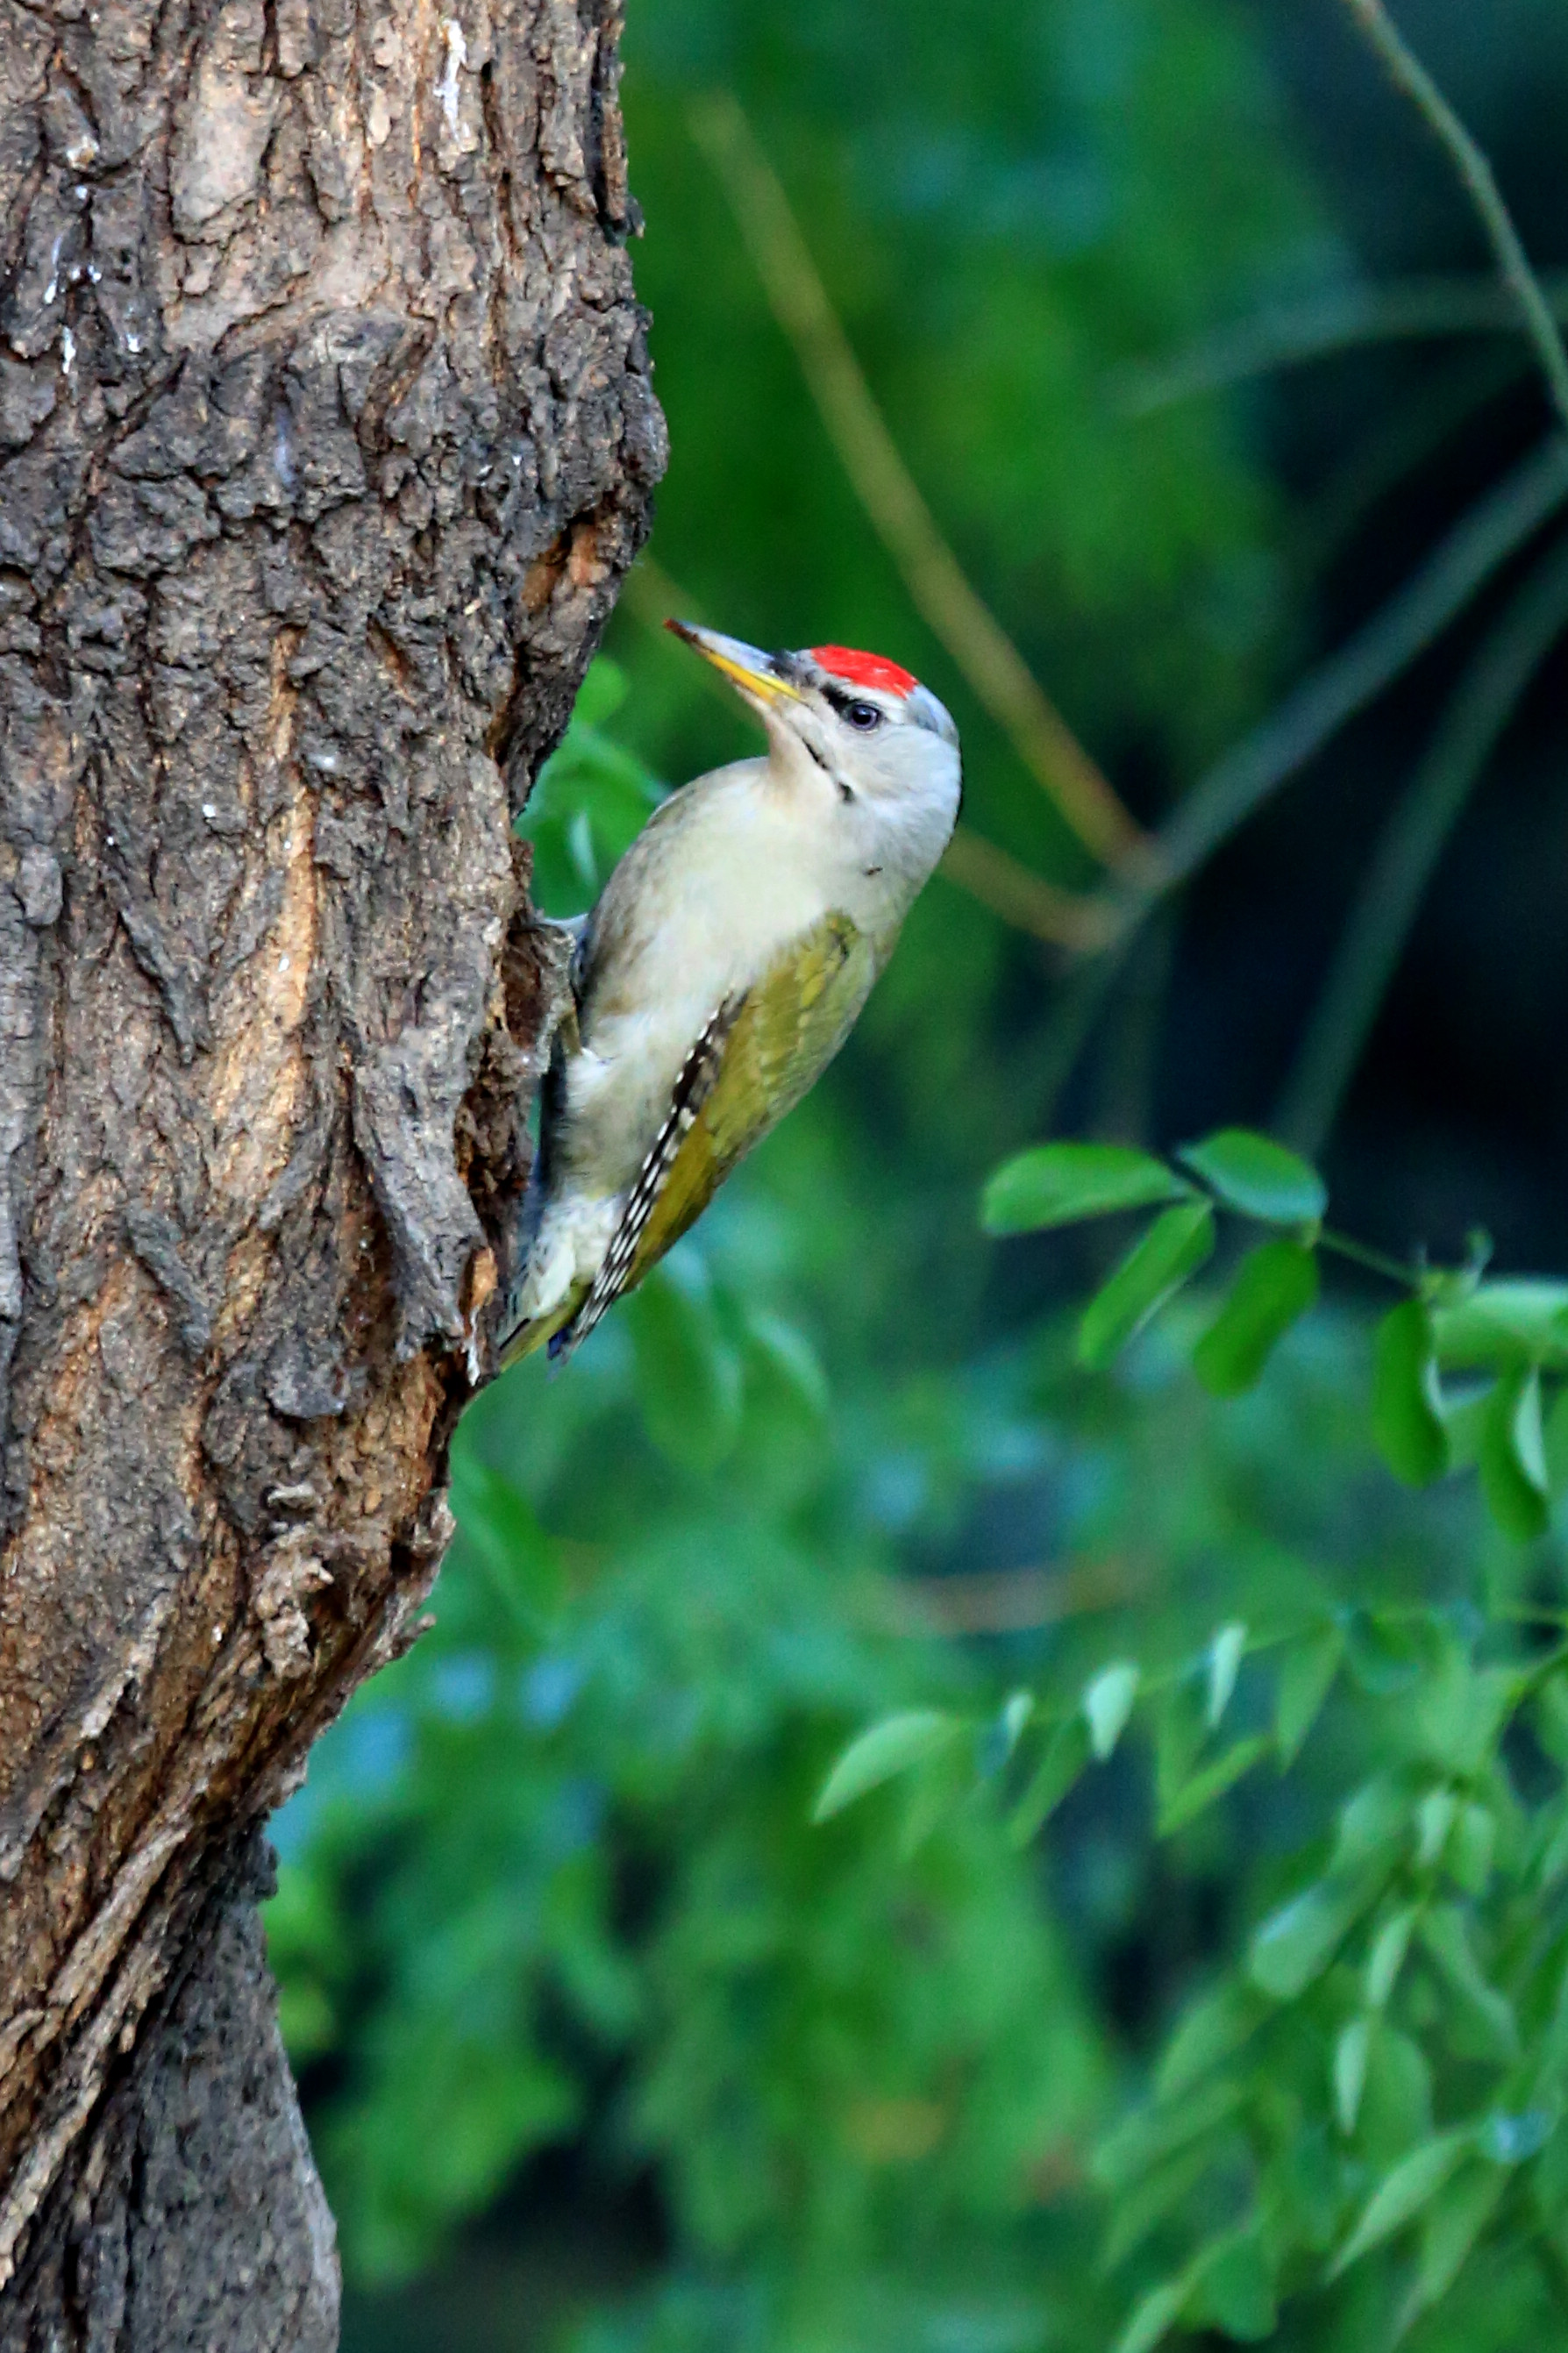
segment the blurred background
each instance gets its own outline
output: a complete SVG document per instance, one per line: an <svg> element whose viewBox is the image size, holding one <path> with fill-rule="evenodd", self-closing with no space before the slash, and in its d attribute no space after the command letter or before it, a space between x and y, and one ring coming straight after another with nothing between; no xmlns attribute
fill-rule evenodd
<svg viewBox="0 0 1568 2353"><path fill-rule="evenodd" d="M1096 2252L1091 2149L1136 2090L1173 2020L1321 1824L1346 1743L1158 1843L1142 1752L1123 1748L1020 1851L977 1802L912 1832L875 1802L814 1829L810 1806L831 1759L867 1719L899 1705L994 1706L1016 1685L1079 1676L1131 1641L1160 1653L1291 1596L1454 1600L1562 1590L1556 1540L1510 1553L1460 1482L1417 1499L1393 1485L1345 1399L1363 1376L1371 1287L1331 1292L1250 1399L1216 1406L1158 1331L1113 1375L1075 1369L1067 1314L1124 1236L986 1240L976 1199L1000 1157L1052 1133L1170 1145L1226 1121L1273 1128L1320 1159L1340 1223L1380 1248L1457 1256L1479 1222L1510 1268L1567 1267L1563 701L1568 585L1535 476L1551 418L1535 359L1494 292L1484 240L1435 142L1330 0L631 0L624 99L646 237L634 252L674 449L653 540L530 818L543 905L581 908L660 789L754 747L742 712L658 625L671 609L768 646L837 640L893 655L948 702L963 733L971 856L931 883L842 1060L559 1381L524 1365L473 1407L455 1465L459 1537L435 1592L436 1631L356 1700L275 1826L282 1872L268 1929L308 2121L341 2231L349 2353L1074 2353L1116 2341L1130 2282ZM1100 872L857 491L857 453L812 396L837 320L940 534L1139 827L1160 828L1237 748L1296 737L1303 754L1108 958L1057 936ZM1568 18L1555 0L1405 0L1399 19L1487 149L1550 293L1567 254ZM1342 648L1383 645L1415 582L1431 606L1342 725L1318 724ZM1361 2346L1342 2310L1279 2341ZM832 308L826 343L800 342L816 267ZM1525 2299L1505 2322L1568 2343Z"/></svg>

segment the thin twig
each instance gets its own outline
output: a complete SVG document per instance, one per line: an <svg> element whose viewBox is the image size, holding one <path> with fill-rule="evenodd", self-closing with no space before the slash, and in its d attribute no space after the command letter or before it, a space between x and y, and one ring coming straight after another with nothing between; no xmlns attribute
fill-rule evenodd
<svg viewBox="0 0 1568 2353"><path fill-rule="evenodd" d="M1151 1583L1145 1565L1113 1556L1103 1559L1085 1558L1056 1567L1033 1566L1000 1570L889 1578L878 1595L880 1617L900 1633L918 1635L934 1631L948 1635L1020 1632L1057 1623L1073 1616L1110 1610L1143 1598Z"/></svg>
<svg viewBox="0 0 1568 2353"><path fill-rule="evenodd" d="M1449 704L1428 751L1392 816L1375 850L1282 1101L1275 1130L1310 1156L1320 1151L1334 1124L1435 869L1468 800L1521 698L1568 622L1568 546L1560 543L1532 574L1481 647Z"/></svg>
<svg viewBox="0 0 1568 2353"><path fill-rule="evenodd" d="M939 869L943 878L1014 927L1047 944L1080 951L1102 935L1103 924L1092 901L1085 894L1073 893L1040 877L1006 852L966 827L957 828ZM646 554L633 565L623 588L623 603L640 624L661 634L666 618L674 616L700 619L700 607Z"/></svg>
<svg viewBox="0 0 1568 2353"><path fill-rule="evenodd" d="M1103 863L1131 866L1145 838L1109 783L1044 693L1013 643L969 584L896 447L792 214L786 195L732 94L715 94L690 109L691 131L724 187L777 321L792 343L836 451L873 526L901 572L911 599L1079 840Z"/></svg>
<svg viewBox="0 0 1568 2353"><path fill-rule="evenodd" d="M1042 878L985 838L961 825L955 829L938 871L946 879L1013 925L1044 942L1080 951L1093 946L1104 933L1096 905L1087 895L1071 892Z"/></svg>
<svg viewBox="0 0 1568 2353"><path fill-rule="evenodd" d="M1553 436L1464 516L1415 577L1394 595L1360 632L1287 697L1275 712L1198 781L1153 842L1158 878L1152 885L1103 893L1108 940L1113 944L1130 934L1158 898L1185 881L1278 790L1303 769L1348 720L1363 708L1435 640L1500 566L1518 551L1568 498L1568 439Z"/></svg>
<svg viewBox="0 0 1568 2353"><path fill-rule="evenodd" d="M1321 1228L1318 1234L1318 1243L1321 1248L1394 1284L1413 1292L1419 1291L1422 1271L1416 1267L1408 1265L1386 1253L1328 1228Z"/></svg>
<svg viewBox="0 0 1568 2353"><path fill-rule="evenodd" d="M1412 100L1447 153L1482 223L1506 285L1510 290L1538 353L1554 407L1568 427L1568 353L1545 295L1525 253L1486 156L1387 15L1382 0L1346 0L1347 5L1384 63L1395 86Z"/></svg>
<svg viewBox="0 0 1568 2353"><path fill-rule="evenodd" d="M1448 274L1336 289L1297 303L1277 305L1205 335L1169 353L1121 364L1106 379L1107 396L1120 414L1138 419L1191 398L1355 348L1387 342L1524 332L1516 296L1492 276ZM1568 320L1568 277L1560 272L1541 279L1543 296L1553 317Z"/></svg>

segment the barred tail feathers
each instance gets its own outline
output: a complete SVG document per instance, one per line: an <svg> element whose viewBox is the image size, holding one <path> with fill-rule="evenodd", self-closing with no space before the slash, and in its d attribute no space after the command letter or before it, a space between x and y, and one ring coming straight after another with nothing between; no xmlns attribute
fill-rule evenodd
<svg viewBox="0 0 1568 2353"><path fill-rule="evenodd" d="M588 1201L567 1199L549 1203L539 1220L519 1283L509 1304L497 1359L503 1369L550 1341L573 1320L588 1294L620 1212L616 1199Z"/></svg>

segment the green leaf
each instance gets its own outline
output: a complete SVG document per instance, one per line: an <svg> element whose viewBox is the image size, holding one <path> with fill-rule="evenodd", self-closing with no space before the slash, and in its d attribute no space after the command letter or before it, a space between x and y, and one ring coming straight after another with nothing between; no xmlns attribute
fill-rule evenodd
<svg viewBox="0 0 1568 2353"><path fill-rule="evenodd" d="M1497 1842L1497 1820L1490 1808L1471 1801L1462 1808L1448 1843L1447 1867L1455 1882L1472 1897L1482 1894L1490 1878Z"/></svg>
<svg viewBox="0 0 1568 2353"><path fill-rule="evenodd" d="M1499 1527L1515 1542L1529 1542L1544 1533L1550 1519L1550 1504L1541 1422L1540 1380L1536 1370L1518 1367L1502 1375L1493 1391L1482 1427L1479 1454L1480 1482L1489 1511Z"/></svg>
<svg viewBox="0 0 1568 2353"><path fill-rule="evenodd" d="M860 1734L838 1757L821 1789L813 1810L813 1821L823 1823L875 1788L950 1746L962 1729L962 1721L942 1711L906 1710L884 1718Z"/></svg>
<svg viewBox="0 0 1568 2353"><path fill-rule="evenodd" d="M1474 2147L1472 2132L1459 2129L1435 2136L1412 2150L1393 2168L1376 2189L1331 2267L1331 2277L1338 2275L1352 2263L1407 2226L1440 2191L1466 2153Z"/></svg>
<svg viewBox="0 0 1568 2353"><path fill-rule="evenodd" d="M1542 1278L1521 1278L1479 1283L1461 1303L1434 1308L1432 1322L1438 1359L1443 1366L1460 1369L1505 1367L1522 1357L1535 1365L1561 1371L1568 1368L1568 1283Z"/></svg>
<svg viewBox="0 0 1568 2353"><path fill-rule="evenodd" d="M1165 1210L1140 1239L1083 1312L1079 1327L1077 1352L1079 1363L1093 1369L1105 1366L1211 1255L1214 1246L1214 1213L1205 1202L1190 1201Z"/></svg>
<svg viewBox="0 0 1568 2353"><path fill-rule="evenodd" d="M1399 2320L1397 2333L1402 2335L1417 2315L1429 2309L1447 2293L1508 2186L1507 2171L1493 2168L1468 2168L1446 2184L1432 2203L1423 2221L1416 2276Z"/></svg>
<svg viewBox="0 0 1568 2353"><path fill-rule="evenodd" d="M1331 1873L1271 1915L1253 1935L1247 1965L1252 1981L1277 2000L1294 2000L1326 1968L1352 1925L1376 1896L1383 1874Z"/></svg>
<svg viewBox="0 0 1568 2353"><path fill-rule="evenodd" d="M1274 2334L1278 2318L1274 2284L1261 2232L1252 2228L1229 2232L1199 2253L1190 2269L1200 2284L1188 2306L1192 2319L1211 2321L1231 2340L1258 2342Z"/></svg>
<svg viewBox="0 0 1568 2353"><path fill-rule="evenodd" d="M1102 2137L1092 2155L1090 2171L1101 2189L1118 2195L1196 2140L1214 2134L1232 2117L1243 2102L1246 2087L1234 2080L1210 2082L1178 2103L1140 2106Z"/></svg>
<svg viewBox="0 0 1568 2353"><path fill-rule="evenodd" d="M1140 1670L1135 1662L1119 1662L1105 1668L1090 1681L1083 1692L1081 1704L1092 1756L1101 1763L1110 1758L1131 1715L1140 1683Z"/></svg>
<svg viewBox="0 0 1568 2353"><path fill-rule="evenodd" d="M1488 1416L1495 1391L1495 1385L1484 1382L1466 1384L1461 1389L1446 1388L1442 1394L1441 1413L1447 1451L1447 1462L1450 1472L1474 1468L1479 1461Z"/></svg>
<svg viewBox="0 0 1568 2353"><path fill-rule="evenodd" d="M1344 1614L1348 1659L1359 1685L1373 1696L1385 1697L1415 1688L1431 1665L1434 1630L1426 1620L1404 1619L1398 1613L1373 1611L1356 1607Z"/></svg>
<svg viewBox="0 0 1568 2353"><path fill-rule="evenodd" d="M1152 2353L1179 2318L1214 2324L1229 2337L1257 2342L1273 2334L1277 2324L1276 2298L1262 2232L1251 2223L1229 2232L1201 2248L1178 2278L1163 2283L1142 2299L1118 2342L1115 2353Z"/></svg>
<svg viewBox="0 0 1568 2353"><path fill-rule="evenodd" d="M1194 1677L1183 1674L1160 1694L1155 1709L1155 1803L1162 1813L1190 1779L1208 1736L1205 1704Z"/></svg>
<svg viewBox="0 0 1568 2353"><path fill-rule="evenodd" d="M630 682L621 665L604 654L596 654L591 660L574 702L572 716L574 723L593 727L601 726L624 703L630 691Z"/></svg>
<svg viewBox="0 0 1568 2353"><path fill-rule="evenodd" d="M1064 1142L1031 1147L1001 1165L987 1180L982 1198L982 1224L988 1233L999 1236L1058 1227L1114 1212L1174 1201L1190 1196L1193 1188L1161 1161L1132 1148L1121 1145Z"/></svg>
<svg viewBox="0 0 1568 2353"><path fill-rule="evenodd" d="M1425 1679L1415 1697L1412 1730L1423 1754L1447 1774L1469 1780L1483 1771L1493 1757L1506 1720L1521 1694L1519 1672L1500 1666L1476 1668L1458 1643L1449 1641L1436 1670Z"/></svg>
<svg viewBox="0 0 1568 2353"><path fill-rule="evenodd" d="M1550 1492L1554 1498L1568 1491L1568 1384L1557 1389L1543 1420L1543 1445Z"/></svg>
<svg viewBox="0 0 1568 2353"><path fill-rule="evenodd" d="M535 903L552 916L566 916L582 909L596 897L615 863L639 832L662 795L660 786L629 751L598 733L596 721L610 714L626 682L616 665L600 660L592 665L564 740L542 769L517 829L533 847L532 891Z"/></svg>
<svg viewBox="0 0 1568 2353"><path fill-rule="evenodd" d="M1507 1998L1486 1979L1471 1947L1467 1921L1458 1905L1439 1905L1428 1911L1420 1921L1419 1936L1459 2005L1460 2016L1451 2021L1450 2040L1458 2054L1508 2064L1519 2055L1519 2036L1512 2008Z"/></svg>
<svg viewBox="0 0 1568 2353"><path fill-rule="evenodd" d="M1184 2204L1195 2186L1215 2165L1216 2150L1210 2143L1199 2140L1117 2194L1109 2216L1100 2262L1107 2271L1116 2268L1178 2207Z"/></svg>
<svg viewBox="0 0 1568 2353"><path fill-rule="evenodd" d="M1216 1730L1228 1706L1246 1648L1247 1628L1243 1621L1233 1620L1218 1629L1210 1646L1208 1661L1208 1684L1205 1713L1207 1729Z"/></svg>
<svg viewBox="0 0 1568 2353"><path fill-rule="evenodd" d="M1380 1929L1369 1951L1363 1983L1363 2000L1369 2010L1379 2011L1385 2006L1402 1969L1417 1917L1416 1906L1406 1905L1387 1920Z"/></svg>
<svg viewBox="0 0 1568 2353"><path fill-rule="evenodd" d="M1160 2062L1155 2079L1156 2095L1161 2102L1174 2100L1242 2046L1271 2013L1258 1992L1238 1979L1230 1979L1193 2004L1182 2020Z"/></svg>
<svg viewBox="0 0 1568 2353"><path fill-rule="evenodd" d="M1426 1486L1448 1468L1448 1442L1440 1409L1430 1315L1422 1302L1410 1299L1382 1318L1375 1335L1372 1416L1373 1436L1384 1461L1397 1478L1412 1487Z"/></svg>
<svg viewBox="0 0 1568 2353"><path fill-rule="evenodd" d="M1431 2069L1418 2042L1392 2026L1384 2014L1372 2041L1357 2130L1358 2153L1375 2169L1385 2169L1433 2130Z"/></svg>
<svg viewBox="0 0 1568 2353"><path fill-rule="evenodd" d="M1440 1859L1458 1811L1458 1799L1452 1790L1445 1787L1428 1791L1416 1807L1415 1818L1417 1832L1416 1862L1419 1868L1430 1870Z"/></svg>
<svg viewBox="0 0 1568 2353"><path fill-rule="evenodd" d="M479 1457L465 1431L452 1446L450 1502L463 1538L474 1547L491 1582L522 1631L532 1638L557 1615L564 1598L564 1581L558 1550L541 1526L524 1495Z"/></svg>
<svg viewBox="0 0 1568 2353"><path fill-rule="evenodd" d="M1276 1734L1281 1772L1295 1760L1333 1684L1344 1655L1344 1636L1338 1626L1329 1626L1320 1632L1289 1647L1280 1668L1276 1698Z"/></svg>
<svg viewBox="0 0 1568 2353"><path fill-rule="evenodd" d="M1152 2353L1179 2318L1189 2294L1189 2284L1185 2278L1165 2282L1153 2289L1139 2303L1115 2348L1115 2353Z"/></svg>
<svg viewBox="0 0 1568 2353"><path fill-rule="evenodd" d="M1034 1715L1036 1704L1033 1694L1026 1689L1019 1688L1011 1693L1002 1706L997 1725L1005 1758L1012 1756Z"/></svg>
<svg viewBox="0 0 1568 2353"><path fill-rule="evenodd" d="M1380 1773L1363 1784L1341 1808L1331 1866L1342 1873L1373 1862L1390 1868L1406 1844L1414 1810L1409 1791L1393 1774Z"/></svg>
<svg viewBox="0 0 1568 2353"><path fill-rule="evenodd" d="M1354 2132L1366 2077L1368 2059L1374 2021L1363 2013L1347 2021L1335 2042L1332 2070L1335 2110L1342 2134L1348 2139Z"/></svg>
<svg viewBox="0 0 1568 2353"><path fill-rule="evenodd" d="M637 1398L650 1440L673 1462L689 1472L706 1474L731 1452L741 1428L743 1397L740 1357L722 1332L700 1260L679 1253L658 1266L617 1312L631 1338L636 1368Z"/></svg>
<svg viewBox="0 0 1568 2353"><path fill-rule="evenodd" d="M1250 1770L1273 1745L1269 1735L1263 1734L1246 1736L1193 1777L1160 1811L1156 1834L1168 1837L1187 1824Z"/></svg>
<svg viewBox="0 0 1568 2353"><path fill-rule="evenodd" d="M1021 1846L1031 1841L1077 1781L1089 1759L1089 1728L1081 1714L1077 1714L1058 1725L1047 1746L1035 1775L1008 1820L1008 1835L1014 1843Z"/></svg>
<svg viewBox="0 0 1568 2353"><path fill-rule="evenodd" d="M1203 1386L1216 1397L1234 1397L1256 1385L1272 1351L1292 1324L1315 1304L1320 1286L1315 1251L1291 1240L1277 1239L1259 1245L1248 1254L1217 1317L1198 1343L1193 1355L1194 1370Z"/></svg>
<svg viewBox="0 0 1568 2353"><path fill-rule="evenodd" d="M1248 1130L1225 1129L1176 1154L1182 1164L1198 1176L1226 1207L1259 1221L1285 1226L1311 1226L1320 1221L1327 1206L1327 1191L1321 1177L1307 1162L1269 1138Z"/></svg>

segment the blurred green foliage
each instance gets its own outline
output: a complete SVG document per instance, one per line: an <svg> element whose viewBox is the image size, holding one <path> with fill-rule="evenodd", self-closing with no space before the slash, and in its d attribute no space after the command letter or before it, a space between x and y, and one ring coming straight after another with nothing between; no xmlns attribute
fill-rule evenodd
<svg viewBox="0 0 1568 2353"><path fill-rule="evenodd" d="M572 2353L1083 2353L1181 2327L1360 2353L1410 2318L1412 2345L1489 2353L1562 2334L1556 1986L1563 1976L1562 1732L1550 1620L1519 1613L1562 1591L1558 1539L1511 1540L1542 1522L1568 1431L1534 1424L1515 1329L1484 1434L1434 1405L1432 1302L1415 1296L1375 1333L1352 1296L1317 1304L1316 1218L1294 1172L1230 1142L1182 1170L1100 1146L1092 1164L1021 1158L981 1183L1042 1130L1061 1058L1061 991L1039 951L938 878L838 1064L560 1380L529 1362L478 1400L454 1450L458 1538L436 1591L436 1630L357 1698L277 1827L284 1863L268 1935L352 2290L464 2262L465 2235L547 2152L571 2151L580 2203L642 2197L658 2221L611 2288L578 2283ZM1107 394L1115 365L1342 274L1345 261L1275 98L1251 16L1218 0L1079 0L724 8L715 0L635 0L625 96L647 238L636 250L675 448L652 553L697 617L763 643L846 640L907 660L959 716L974 828L1058 882L1085 881L1079 852L921 622L848 489L687 120L703 90L736 90L781 172L896 437L964 563L1049 690L1145 816L1261 711L1309 632L1295 526L1247 402L1193 402L1134 421ZM664 786L753 746L745 721L634 590L526 814L541 905L562 916L586 905ZM1105 1134L1142 1135L1151 1053L1133 1005L1096 1066ZM1088 1183L1103 1210L1179 1221L1130 1276L1093 1237L1034 1238L1081 1214ZM1278 1226L1239 1269L1206 1198ZM1493 1473L1416 1489L1485 1442ZM1087 1336L1055 1305L1104 1283Z"/></svg>
<svg viewBox="0 0 1568 2353"><path fill-rule="evenodd" d="M1293 1857L1289 1883L1174 2029L1143 2100L1100 2139L1091 2170L1107 2200L1106 2263L1167 2254L1118 2339L1118 2353L1150 2353L1175 2327L1211 2327L1243 2342L1273 2336L1284 2297L1327 2308L1332 2341L1396 2340L1431 2315L1444 2342L1504 2344L1532 2304L1555 2312L1568 2243L1568 1611L1494 1602L1490 1619L1434 1604L1315 1606L1287 1576L1275 1579L1262 1629L1228 1617L1196 1654L1150 1666L1147 1651L1101 1664L1079 1691L1020 1684L988 1720L925 1705L888 1715L860 1732L828 1773L815 1811L829 1821L884 1785L900 1783L919 1827L990 1780L1016 1841L1030 1841L1142 1715L1153 1756L1156 1835L1182 1834L1266 1766L1292 1772L1343 1677L1374 1767L1342 1736L1323 1762L1349 1781L1332 1835ZM1079 1318L1078 1361L1103 1368L1167 1311L1212 1253L1216 1210L1283 1229L1245 1256L1190 1355L1202 1386L1223 1397L1255 1389L1272 1353L1317 1301L1317 1255L1360 1249L1324 1226L1328 1192L1317 1171L1268 1138L1232 1128L1185 1149L1177 1170L1127 1147L1064 1143L1034 1147L997 1170L986 1189L986 1222L1007 1235L1186 1197L1160 1208ZM1508 1539L1541 1537L1568 1476L1557 1429L1568 1361L1568 1284L1486 1280L1479 1251L1463 1270L1386 1270L1410 1294L1377 1327L1366 1424L1395 1475L1415 1487L1474 1463L1491 1519ZM1484 2239L1487 2305L1507 2283L1503 2333L1472 2308L1476 2273L1455 2289ZM1365 2258L1414 2242L1413 2260L1368 2266Z"/></svg>

